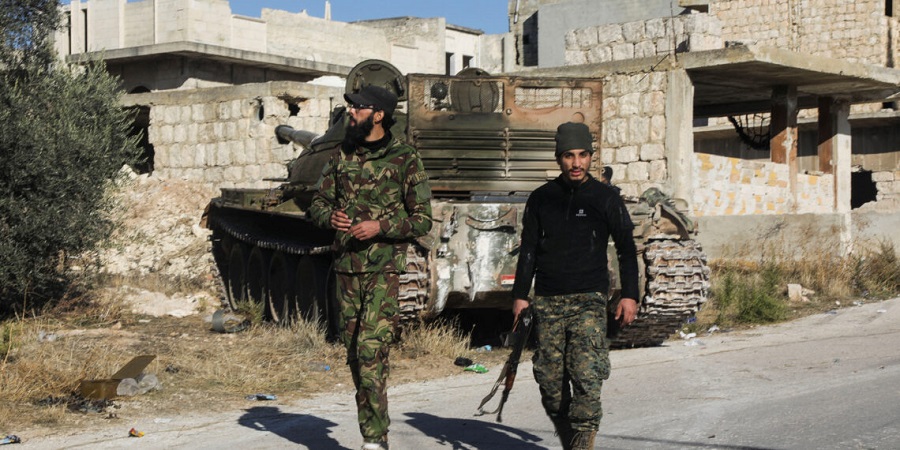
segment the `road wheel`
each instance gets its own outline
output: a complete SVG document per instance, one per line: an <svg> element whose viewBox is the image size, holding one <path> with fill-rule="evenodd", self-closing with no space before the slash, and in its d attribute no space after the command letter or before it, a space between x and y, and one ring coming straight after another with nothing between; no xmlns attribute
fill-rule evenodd
<svg viewBox="0 0 900 450"><path fill-rule="evenodd" d="M254 247L248 258L246 269L247 300L256 305L262 306L265 311L269 310L265 307L267 299L268 283L268 264L271 258L270 251L259 247ZM266 312L266 318L271 319L270 315Z"/></svg>
<svg viewBox="0 0 900 450"><path fill-rule="evenodd" d="M273 253L269 266L268 277L268 291L267 293L269 314L274 322L287 327L296 318L290 305L293 301L292 286L294 275L296 270L297 260L296 256L287 255L279 251Z"/></svg>
<svg viewBox="0 0 900 450"><path fill-rule="evenodd" d="M246 302L246 272L247 254L246 247L240 243L234 243L231 247L228 257L228 262L226 266L225 286L226 296L229 304L233 310L237 310L240 303Z"/></svg>

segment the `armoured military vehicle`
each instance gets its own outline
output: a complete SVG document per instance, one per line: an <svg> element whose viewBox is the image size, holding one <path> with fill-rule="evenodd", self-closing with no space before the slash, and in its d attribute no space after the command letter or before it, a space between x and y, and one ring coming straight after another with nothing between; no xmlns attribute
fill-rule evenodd
<svg viewBox="0 0 900 450"><path fill-rule="evenodd" d="M575 119L588 125L598 142L601 131L601 81L593 79L514 76L493 76L477 69L467 69L455 76L411 74L404 76L387 62L370 60L359 64L349 75L345 91L352 92L369 83L392 89L406 106L392 131L418 149L426 167L433 192L433 229L409 250L407 272L402 275L400 299L403 320L435 315L445 310L460 308L509 308L518 252L521 218L529 192L560 173L554 159L555 131L558 124ZM266 304L269 319L282 323L297 317L316 318L334 326L336 313L330 269L332 232L313 227L306 215L321 169L343 137L345 111L342 106L334 110L329 130L322 136L285 126L276 127L278 138L305 149L288 167L289 178L275 189L226 189L208 206L208 227L212 229L213 251L232 307L249 298ZM674 202L655 190L639 198L624 198L633 219L642 269L642 303L638 319L615 338L613 347L657 345L679 328L705 302L709 285L706 257L692 237L695 228Z"/></svg>

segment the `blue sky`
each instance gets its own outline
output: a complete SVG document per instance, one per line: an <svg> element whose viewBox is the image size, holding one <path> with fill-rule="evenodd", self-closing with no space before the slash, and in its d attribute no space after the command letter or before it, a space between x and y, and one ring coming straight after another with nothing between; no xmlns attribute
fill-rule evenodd
<svg viewBox="0 0 900 450"><path fill-rule="evenodd" d="M362 20L409 16L428 18L433 17L445 17L448 23L470 28L478 29L490 34L504 33L508 31L507 0L331 0L332 20L347 22ZM309 15L316 17L324 17L325 0L229 0L233 13L258 18L263 7L288 11L295 13L305 9ZM68 4L70 0L62 0L62 4ZM131 2L141 0L127 0Z"/></svg>
<svg viewBox="0 0 900 450"><path fill-rule="evenodd" d="M332 20L347 22L362 20L404 16L427 17L445 17L448 23L481 30L491 34L508 32L507 0L331 0ZM310 16L323 17L325 0L230 0L232 11L237 14L259 17L262 7L296 12L305 9Z"/></svg>

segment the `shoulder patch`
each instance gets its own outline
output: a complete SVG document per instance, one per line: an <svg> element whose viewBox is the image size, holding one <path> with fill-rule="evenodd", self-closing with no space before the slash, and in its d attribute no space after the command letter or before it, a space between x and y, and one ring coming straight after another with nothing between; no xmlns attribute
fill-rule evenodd
<svg viewBox="0 0 900 450"><path fill-rule="evenodd" d="M428 176L426 172L424 171L419 171L421 172L417 172L411 176L410 175L409 181L410 185L415 185L427 180Z"/></svg>

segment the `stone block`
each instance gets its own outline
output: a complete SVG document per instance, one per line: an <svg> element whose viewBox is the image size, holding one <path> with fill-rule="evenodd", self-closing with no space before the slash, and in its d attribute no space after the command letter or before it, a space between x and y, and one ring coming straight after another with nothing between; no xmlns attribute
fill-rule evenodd
<svg viewBox="0 0 900 450"><path fill-rule="evenodd" d="M186 143L189 141L188 137L187 126L183 124L177 124L173 126L173 133L172 138L175 142L182 143Z"/></svg>
<svg viewBox="0 0 900 450"><path fill-rule="evenodd" d="M216 150L216 161L217 165L224 166L231 166L233 163L233 156L226 145L222 145L225 143L220 143L215 146Z"/></svg>
<svg viewBox="0 0 900 450"><path fill-rule="evenodd" d="M601 61L589 61L585 52L580 50L565 50L565 60L567 65L576 65L585 64L589 62L603 62Z"/></svg>
<svg viewBox="0 0 900 450"><path fill-rule="evenodd" d="M613 60L618 61L623 60L634 59L634 44L630 43L621 43L613 45L612 52Z"/></svg>
<svg viewBox="0 0 900 450"><path fill-rule="evenodd" d="M880 172L872 172L872 181L877 183L878 182L890 182L895 180L894 173L889 171L884 171Z"/></svg>
<svg viewBox="0 0 900 450"><path fill-rule="evenodd" d="M626 175L629 181L645 181L649 180L649 174L650 164L646 162L640 161L628 164L626 171Z"/></svg>
<svg viewBox="0 0 900 450"><path fill-rule="evenodd" d="M219 120L227 120L231 119L231 106L230 102L220 102L216 104L216 118Z"/></svg>
<svg viewBox="0 0 900 450"><path fill-rule="evenodd" d="M615 163L615 149L603 148L600 152L600 161L602 165L609 165Z"/></svg>
<svg viewBox="0 0 900 450"><path fill-rule="evenodd" d="M170 124L175 124L181 122L180 113L180 107L174 106L159 106L162 110L163 123Z"/></svg>
<svg viewBox="0 0 900 450"><path fill-rule="evenodd" d="M650 40L657 40L663 38L667 35L667 26L665 20L661 18L656 18L645 21L645 33L646 37Z"/></svg>
<svg viewBox="0 0 900 450"><path fill-rule="evenodd" d="M205 113L204 105L200 104L196 104L191 106L191 120L195 122L202 123L206 121L207 117Z"/></svg>
<svg viewBox="0 0 900 450"><path fill-rule="evenodd" d="M640 112L642 115L649 116L657 115L665 113L666 99L665 93L661 91L652 91L641 95L641 105Z"/></svg>
<svg viewBox="0 0 900 450"><path fill-rule="evenodd" d="M641 95L638 91L633 93L629 93L619 98L618 104L620 117L626 117L638 115L640 111L640 103Z"/></svg>
<svg viewBox="0 0 900 450"><path fill-rule="evenodd" d="M642 144L650 141L650 120L648 117L636 116L628 117L628 144Z"/></svg>
<svg viewBox="0 0 900 450"><path fill-rule="evenodd" d="M617 149L616 152L615 163L632 163L639 160L638 146L625 146Z"/></svg>
<svg viewBox="0 0 900 450"><path fill-rule="evenodd" d="M651 161L663 159L665 155L665 149L663 145L658 143L648 143L640 146L640 159L644 161Z"/></svg>
<svg viewBox="0 0 900 450"><path fill-rule="evenodd" d="M664 160L655 160L650 162L649 173L649 180L655 182L664 182L668 179L667 168L667 162Z"/></svg>
<svg viewBox="0 0 900 450"><path fill-rule="evenodd" d="M171 125L164 125L159 128L158 144L166 144L174 142L174 127Z"/></svg>
<svg viewBox="0 0 900 450"><path fill-rule="evenodd" d="M646 40L636 43L635 42L634 53L634 58L640 58L651 57L656 56L656 44L652 41Z"/></svg>
<svg viewBox="0 0 900 450"><path fill-rule="evenodd" d="M619 99L615 97L603 97L602 113L602 117L608 118L621 115L619 113Z"/></svg>
<svg viewBox="0 0 900 450"><path fill-rule="evenodd" d="M666 121L665 116L661 115L655 115L650 118L650 142L661 142L665 139L666 131Z"/></svg>
<svg viewBox="0 0 900 450"><path fill-rule="evenodd" d="M636 21L622 24L622 34L625 42L636 43L646 40L645 27L644 21Z"/></svg>
<svg viewBox="0 0 900 450"><path fill-rule="evenodd" d="M597 28L598 34L598 44L609 44L623 42L624 39L621 26L617 24L610 24L608 25L604 25Z"/></svg>
<svg viewBox="0 0 900 450"><path fill-rule="evenodd" d="M603 138L608 147L618 147L626 143L628 131L628 123L626 119L620 118L615 118L607 121L607 125L604 129Z"/></svg>
<svg viewBox="0 0 900 450"><path fill-rule="evenodd" d="M724 48L724 40L720 37L701 34L691 34L687 40L687 46L689 51L695 51L712 50Z"/></svg>
<svg viewBox="0 0 900 450"><path fill-rule="evenodd" d="M586 55L585 58L586 58L585 63L596 63L607 62L612 60L612 50L610 46L604 45L599 45L592 48L587 52L581 52Z"/></svg>
<svg viewBox="0 0 900 450"><path fill-rule="evenodd" d="M589 27L587 28L583 28L577 29L566 35L570 34L574 35L575 47L581 49L588 49L594 46L598 45L598 31L596 27Z"/></svg>

